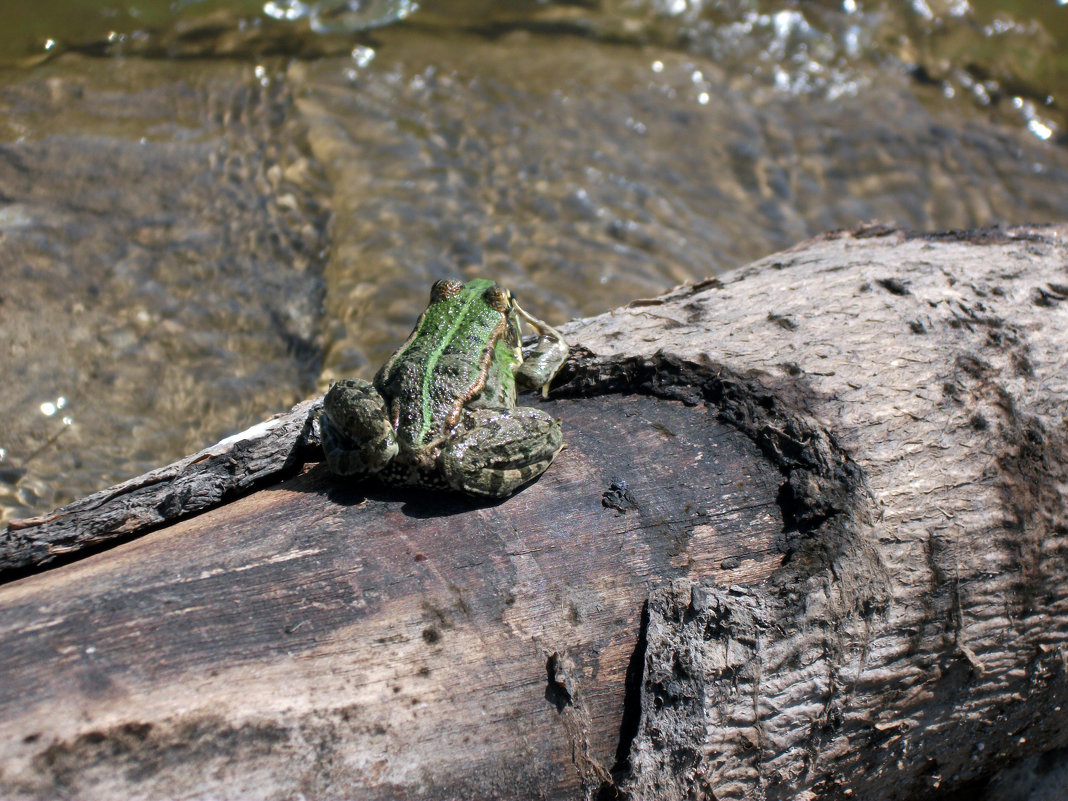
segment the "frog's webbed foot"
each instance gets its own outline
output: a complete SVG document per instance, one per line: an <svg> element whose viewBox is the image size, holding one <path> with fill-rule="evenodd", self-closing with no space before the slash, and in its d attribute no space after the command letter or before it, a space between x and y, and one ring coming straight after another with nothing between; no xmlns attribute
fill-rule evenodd
<svg viewBox="0 0 1068 801"><path fill-rule="evenodd" d="M357 379L345 379L335 383L325 395L320 425L324 453L330 470L339 475L367 474L379 472L397 455L398 447L394 432L389 422L385 401L371 383Z"/></svg>
<svg viewBox="0 0 1068 801"><path fill-rule="evenodd" d="M546 470L564 445L559 422L536 408L520 407L512 409L478 409L465 411L463 422L464 431L444 445L439 461L443 478L451 487L467 493L492 497L505 497Z"/></svg>

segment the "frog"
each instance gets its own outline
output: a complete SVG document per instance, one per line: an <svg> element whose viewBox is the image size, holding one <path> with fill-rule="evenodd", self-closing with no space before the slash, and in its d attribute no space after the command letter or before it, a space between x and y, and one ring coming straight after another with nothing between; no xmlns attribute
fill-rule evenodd
<svg viewBox="0 0 1068 801"><path fill-rule="evenodd" d="M518 389L540 390L544 396L568 355L568 345L559 331L525 311L509 290L486 278L465 281L441 279L431 287L429 303L409 336L369 381L353 378L336 381L325 394L319 421L323 450L329 471L341 476L376 477L385 484L454 490L472 496L503 499L544 473L564 447L560 422L539 408L517 405ZM521 323L532 327L538 338L524 355Z"/></svg>

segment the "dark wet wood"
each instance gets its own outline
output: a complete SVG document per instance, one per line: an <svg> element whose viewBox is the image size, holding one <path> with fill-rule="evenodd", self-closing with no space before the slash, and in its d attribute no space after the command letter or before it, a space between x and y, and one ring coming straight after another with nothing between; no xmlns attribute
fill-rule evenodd
<svg viewBox="0 0 1068 801"><path fill-rule="evenodd" d="M747 438L718 419L716 408L638 394L543 402L564 423L568 448L540 480L504 502L488 505L454 495L399 491L342 482L318 465L262 491L89 558L0 587L0 716L5 722L0 754L2 795L65 794L88 797L207 795L274 797L529 797L572 798L610 786L609 773L621 761L638 724L635 676L628 690L627 667L643 658L642 609L651 587L674 577L712 578L725 584L759 582L781 563L776 541L784 526L776 498L784 479Z"/></svg>
<svg viewBox="0 0 1068 801"><path fill-rule="evenodd" d="M279 477L296 471L314 451L310 447L313 416L321 405L321 398L297 404L291 411L176 462L88 496L43 516L11 521L0 535L0 583L35 572L57 562L69 561L203 511Z"/></svg>

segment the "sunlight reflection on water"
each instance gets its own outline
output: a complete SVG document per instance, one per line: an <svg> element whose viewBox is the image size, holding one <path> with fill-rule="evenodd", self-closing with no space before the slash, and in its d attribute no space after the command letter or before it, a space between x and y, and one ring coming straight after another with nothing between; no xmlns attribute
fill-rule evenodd
<svg viewBox="0 0 1068 801"><path fill-rule="evenodd" d="M1062 91L1068 83L1063 3L989 9L980 2L821 0L798 4L769 0L604 0L600 3L469 0L343 2L211 0L116 4L59 0L31 13L14 8L0 33L0 61L31 57L36 67L5 71L0 89L0 179L10 200L0 207L0 265L7 266L1 333L8 344L0 402L0 518L33 513L185 454L308 395L330 377L369 373L407 332L432 280L445 275L492 275L515 289L538 316L553 322L606 309L749 260L823 230L876 218L924 228L1068 218ZM376 27L374 39L339 32Z"/></svg>
<svg viewBox="0 0 1068 801"><path fill-rule="evenodd" d="M389 24L406 18L418 9L418 4L409 0L351 0L340 2L328 0L306 3L301 0L269 0L262 8L267 16L277 20L292 21L307 19L315 33L343 33L360 31Z"/></svg>

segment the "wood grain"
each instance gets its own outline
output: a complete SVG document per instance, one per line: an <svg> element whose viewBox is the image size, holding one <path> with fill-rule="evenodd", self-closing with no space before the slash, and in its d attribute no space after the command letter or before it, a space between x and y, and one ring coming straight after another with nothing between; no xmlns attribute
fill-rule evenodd
<svg viewBox="0 0 1068 801"><path fill-rule="evenodd" d="M530 796L568 799L610 785L609 772L623 760L637 723L626 683L628 667L638 652L643 605L651 586L671 576L751 583L771 573L782 559L774 544L784 525L776 500L783 479L748 439L718 420L714 409L641 394L544 402L564 424L568 448L541 480L506 501L487 505L453 495L397 491L345 483L315 464L297 477L109 551L0 587L0 719L0 788L3 796L289 797L300 792L319 798L464 797Z"/></svg>

